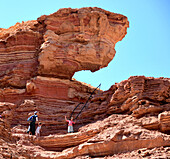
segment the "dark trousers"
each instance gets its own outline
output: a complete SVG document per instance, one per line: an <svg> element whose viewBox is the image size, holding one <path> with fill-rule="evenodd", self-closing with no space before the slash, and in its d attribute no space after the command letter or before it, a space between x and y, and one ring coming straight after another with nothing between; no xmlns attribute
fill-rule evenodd
<svg viewBox="0 0 170 159"><path fill-rule="evenodd" d="M32 135L35 135L35 122L33 120L30 124L30 131Z"/></svg>

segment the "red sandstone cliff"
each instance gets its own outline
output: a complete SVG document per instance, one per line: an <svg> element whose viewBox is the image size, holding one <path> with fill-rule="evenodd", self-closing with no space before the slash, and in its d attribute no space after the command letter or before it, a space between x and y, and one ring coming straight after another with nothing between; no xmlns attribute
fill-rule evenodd
<svg viewBox="0 0 170 159"><path fill-rule="evenodd" d="M1 29L0 32L0 73L0 87L6 87L11 86L21 88L25 86L27 80L38 75L70 79L76 71L87 70L95 71L107 66L108 64L113 58L115 54L114 45L125 36L128 25L128 21L126 17L122 15L113 13L97 8L89 8L73 9L69 8L67 9L61 9L55 13L47 16L46 15L42 16L35 21L30 21L16 24L8 29Z"/></svg>
<svg viewBox="0 0 170 159"><path fill-rule="evenodd" d="M2 114L2 119L0 119L0 158L48 158L85 158L98 157L113 158L117 157L138 158L150 156L159 158L159 156L166 158L170 157L169 149L170 143L170 79L166 78L156 78L140 76L134 76L112 86L106 91L97 90L90 101L77 120L74 128L76 132L71 134L66 134L67 125L64 120L65 115L69 116L79 102L85 102L88 98L90 94L95 88L89 85L71 79L76 71L85 70L95 71L107 66L113 58L115 54L114 45L125 36L128 25L128 21L126 17L122 15L109 12L99 8L89 8L73 9L69 8L67 9L62 9L48 16L44 15L34 21L19 23L7 29L0 29L0 114ZM37 138L26 134L28 124L26 120L29 114L36 110L39 112L39 119L43 124L41 137ZM79 113L83 104L73 113L74 118Z"/></svg>

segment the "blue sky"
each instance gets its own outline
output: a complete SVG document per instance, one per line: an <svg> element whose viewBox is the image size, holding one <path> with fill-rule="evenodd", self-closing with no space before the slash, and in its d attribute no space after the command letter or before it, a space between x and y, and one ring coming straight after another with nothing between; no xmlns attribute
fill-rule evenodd
<svg viewBox="0 0 170 159"><path fill-rule="evenodd" d="M108 67L102 69L92 74L90 71L83 71L75 73L74 77L78 80L92 85L93 86L98 86L101 82L101 89L106 90L110 88L110 86L117 82L127 79L131 76L139 75L143 75L149 77L166 77L170 78L170 0L45 0L31 0L27 1L15 0L0 0L0 28L7 28L13 25L17 22L20 22L30 20L34 20L41 16L45 14L47 15L57 11L58 9L63 8L72 7L70 8L93 7L99 7L109 11L122 14L128 17L129 23L130 21L130 26L127 31L127 34L123 40L117 43L115 48L116 52L115 58L109 63Z"/></svg>

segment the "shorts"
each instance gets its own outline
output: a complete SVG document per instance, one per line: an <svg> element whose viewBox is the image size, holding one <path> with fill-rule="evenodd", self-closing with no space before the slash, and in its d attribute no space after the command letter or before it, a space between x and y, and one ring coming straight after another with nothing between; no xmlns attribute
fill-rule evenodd
<svg viewBox="0 0 170 159"><path fill-rule="evenodd" d="M73 126L68 126L68 133L73 133L74 131L73 130Z"/></svg>

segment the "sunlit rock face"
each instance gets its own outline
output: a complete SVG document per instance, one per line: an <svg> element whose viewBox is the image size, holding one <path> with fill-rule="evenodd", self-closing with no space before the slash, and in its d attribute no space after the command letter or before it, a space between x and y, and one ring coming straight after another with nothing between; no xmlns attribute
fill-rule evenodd
<svg viewBox="0 0 170 159"><path fill-rule="evenodd" d="M127 18L122 15L113 13L103 10L99 8L89 8L73 9L69 8L67 9L61 9L55 13L48 16L43 16L38 18L38 22L44 24L46 29L43 37L45 42L41 46L42 51L41 51L38 59L39 63L39 74L45 75L50 76L48 75L55 76L61 78L71 78L76 71L85 70L90 70L93 72L98 70L103 67L106 67L115 55L115 49L114 49L116 42L120 41L126 34L127 28L129 24Z"/></svg>
<svg viewBox="0 0 170 159"><path fill-rule="evenodd" d="M170 78L157 78L141 76L132 76L128 79L113 85L106 91L99 90L89 85L71 78L76 71L83 70L88 70L95 71L107 66L113 58L115 54L114 45L125 36L128 25L128 21L126 17L122 15L113 13L97 8L89 8L73 9L69 8L67 9L61 9L55 13L47 16L45 15L33 21L19 23L7 29L0 29L0 136L0 158L23 158L54 159L73 158L80 159L93 157L114 158L120 157L125 158L142 158L148 156L159 158L161 154L166 158L170 158L169 152L170 140ZM40 122L42 122L42 128L41 137L26 134L29 123L26 119L35 112L33 111L38 111L38 117ZM87 105L77 119L74 128L75 133L67 134L67 124L64 118L65 114L68 118L72 115L75 119L88 99ZM80 102L85 103L75 109ZM88 100L93 91L92 99Z"/></svg>
<svg viewBox="0 0 170 159"><path fill-rule="evenodd" d="M45 136L52 134L65 134L67 131L67 126L64 119L65 114L68 118L76 106L81 102L86 102L94 88L90 86L74 80L62 79L37 76L37 77L29 81L26 86L26 89L11 89L13 88L0 89L0 113L8 119L8 124L12 127L19 124L27 127L28 123L26 120L29 116L29 115L35 111L39 111L39 118L44 125L42 128L42 135ZM114 85L107 91L100 91L98 90L94 92L93 97L88 103L86 108L85 108L77 119L74 128L77 132L82 126L104 119L113 114L128 114L139 120L140 125L146 129L160 131L164 133L169 133L169 128L170 124L169 119L170 103L169 98L170 82L168 78L155 78L140 76L133 76L128 79ZM81 104L73 114L74 119L81 110L84 104Z"/></svg>
<svg viewBox="0 0 170 159"><path fill-rule="evenodd" d="M31 26L32 28L36 22L37 21L27 21L29 22L18 23L15 25L7 29L1 29L0 32L0 87L9 87L9 86L21 88L21 87L25 87L26 81L31 78L37 75L37 71L38 62L37 58L39 50L39 47L41 43L42 37L39 33L39 32L31 30Z"/></svg>
<svg viewBox="0 0 170 159"><path fill-rule="evenodd" d="M113 58L115 54L115 49L114 49L116 42L120 41L126 34L127 28L129 23L126 17L122 15L113 13L97 8L88 8L74 9L69 8L65 9L62 9L50 15L46 16L47 15L42 16L36 20L19 23L7 29L0 29L0 87L6 87L11 86L20 88L26 86L26 81L38 74L44 76L56 77L61 78L70 79L76 71L87 70L95 71L107 66L108 64Z"/></svg>

